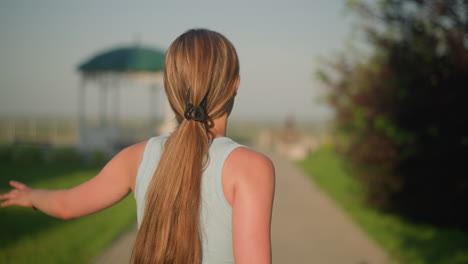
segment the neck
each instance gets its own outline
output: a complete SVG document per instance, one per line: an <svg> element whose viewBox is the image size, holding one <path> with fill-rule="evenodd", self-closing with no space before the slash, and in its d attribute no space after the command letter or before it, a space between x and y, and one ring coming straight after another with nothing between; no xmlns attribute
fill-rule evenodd
<svg viewBox="0 0 468 264"><path fill-rule="evenodd" d="M212 120L213 123L211 128L209 128L209 131L213 138L222 137L224 137L226 134L227 121L228 117L227 113L220 117Z"/></svg>

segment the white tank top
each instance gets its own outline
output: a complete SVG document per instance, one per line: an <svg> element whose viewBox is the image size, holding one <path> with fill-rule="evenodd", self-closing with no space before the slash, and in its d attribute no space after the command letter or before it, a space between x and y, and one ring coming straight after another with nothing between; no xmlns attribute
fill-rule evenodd
<svg viewBox="0 0 468 264"><path fill-rule="evenodd" d="M226 137L222 137L213 139L209 148L209 163L202 175L201 192L201 203L200 220L201 230L200 234L202 243L203 264L211 264L234 263L232 240L232 209L225 197L222 186L222 172L225 161L230 153L236 148L243 146ZM138 226L140 226L144 213L146 192L159 162L164 145L170 134L166 134L149 139L145 148L141 163L140 164L137 175L134 194L137 206L137 214Z"/></svg>

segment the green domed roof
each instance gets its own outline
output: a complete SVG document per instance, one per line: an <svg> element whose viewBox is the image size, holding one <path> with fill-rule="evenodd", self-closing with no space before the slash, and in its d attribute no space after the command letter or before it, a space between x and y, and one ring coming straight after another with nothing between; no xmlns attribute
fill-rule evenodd
<svg viewBox="0 0 468 264"><path fill-rule="evenodd" d="M78 70L85 73L100 72L158 72L163 70L164 64L165 52L157 49L146 47L134 46L132 47L123 47L110 50L99 54L90 59L79 66Z"/></svg>

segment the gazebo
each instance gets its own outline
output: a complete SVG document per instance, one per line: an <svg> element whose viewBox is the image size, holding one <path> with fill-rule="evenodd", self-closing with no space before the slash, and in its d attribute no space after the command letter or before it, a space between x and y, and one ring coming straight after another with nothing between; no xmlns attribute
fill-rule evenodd
<svg viewBox="0 0 468 264"><path fill-rule="evenodd" d="M78 70L81 76L78 98L79 130L79 141L78 146L81 151L88 152L96 149L110 153L114 153L130 142L124 142L119 131L120 109L120 88L123 80L133 80L143 84L149 88L149 96L153 102L157 102L157 90L163 88L163 80L162 73L164 65L165 52L158 49L134 45L136 46L120 47L105 51L95 56L78 66ZM86 90L90 84L95 84L99 89L99 118L97 126L91 126L86 122L85 111L87 106L86 97ZM167 132L173 129L176 125L172 110L166 104L163 125L156 131L157 115L157 108L156 104L152 104L150 122L151 134L155 134ZM109 106L112 108L112 115L108 114ZM109 95L112 96L112 104L109 104Z"/></svg>

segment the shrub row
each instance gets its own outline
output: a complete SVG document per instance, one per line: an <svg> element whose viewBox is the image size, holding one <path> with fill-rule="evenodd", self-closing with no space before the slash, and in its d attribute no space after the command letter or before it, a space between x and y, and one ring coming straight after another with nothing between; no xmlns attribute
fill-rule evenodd
<svg viewBox="0 0 468 264"><path fill-rule="evenodd" d="M88 154L83 154L73 147L63 147L53 148L48 145L20 144L18 145L0 145L0 163L7 164L29 165L32 164L45 164L65 166L90 166L94 167L103 166L110 158L108 154L102 151L96 150Z"/></svg>

